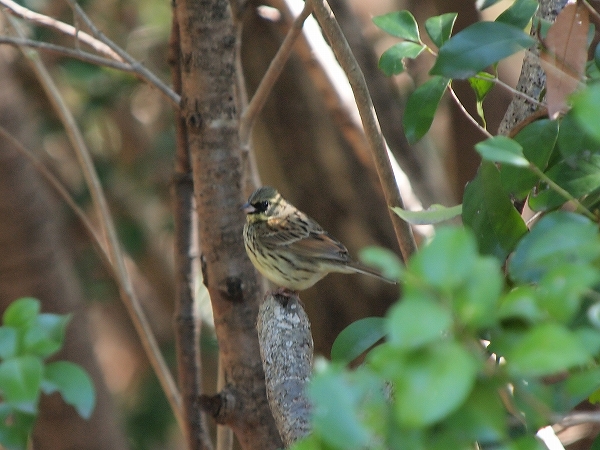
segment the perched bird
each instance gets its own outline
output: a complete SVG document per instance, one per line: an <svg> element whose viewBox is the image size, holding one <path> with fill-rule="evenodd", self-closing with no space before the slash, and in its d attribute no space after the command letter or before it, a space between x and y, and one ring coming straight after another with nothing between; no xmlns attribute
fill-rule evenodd
<svg viewBox="0 0 600 450"><path fill-rule="evenodd" d="M254 266L268 279L285 290L298 291L307 289L331 272L348 273L362 273L379 278L390 283L396 283L383 277L375 271L352 260L345 246L331 236L314 220L285 200L275 188L265 186L257 189L249 198L242 208L247 215L243 233L246 251Z"/></svg>

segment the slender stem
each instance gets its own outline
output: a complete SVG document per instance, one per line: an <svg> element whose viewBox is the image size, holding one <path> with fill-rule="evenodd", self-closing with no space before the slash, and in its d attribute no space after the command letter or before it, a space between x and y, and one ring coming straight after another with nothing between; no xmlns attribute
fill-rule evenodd
<svg viewBox="0 0 600 450"><path fill-rule="evenodd" d="M548 184L550 188L567 200L571 202L576 206L576 210L592 220L593 222L597 221L597 217L593 214L586 208L575 198L567 191L561 187L548 177L545 173L532 163L529 164L529 169L533 172L544 182Z"/></svg>
<svg viewBox="0 0 600 450"><path fill-rule="evenodd" d="M243 147L247 146L250 138L250 133L253 125L259 113L262 109L272 89L292 51L294 43L301 32L305 20L312 13L312 0L306 0L303 9L300 14L294 21L278 51L271 62L256 91L252 99L243 113L240 120L240 142Z"/></svg>
<svg viewBox="0 0 600 450"><path fill-rule="evenodd" d="M74 149L96 209L108 251L109 258L117 276L116 280L123 300L150 361L169 401L174 414L183 430L183 419L181 415L181 399L175 383L162 355L143 310L138 300L128 273L107 202L100 182L94 167L93 162L82 135L69 109L36 51L31 49L25 50L22 46L20 49L29 61L31 66L54 109L64 126L65 130ZM13 17L7 16L16 33L23 38L20 25Z"/></svg>
<svg viewBox="0 0 600 450"><path fill-rule="evenodd" d="M513 94L522 98L526 100L539 107L545 107L546 105L542 102L538 101L538 100L512 87L505 82L501 80L496 76L493 78L488 78L482 77L478 75L475 75L475 78L493 82L494 83L507 90Z"/></svg>
<svg viewBox="0 0 600 450"><path fill-rule="evenodd" d="M480 125L477 121L466 109L456 94L450 84L448 88L453 99L461 111L462 111L469 121L485 135L488 137L492 137L492 135L487 129Z"/></svg>
<svg viewBox="0 0 600 450"><path fill-rule="evenodd" d="M332 11L326 0L313 0L314 13L337 58L340 65L346 73L355 97L367 139L371 147L376 168L386 201L389 206L405 207L393 171L388 155L387 144L382 134L364 76ZM416 250L416 245L410 225L399 217L390 209L389 211L394 230L405 262Z"/></svg>

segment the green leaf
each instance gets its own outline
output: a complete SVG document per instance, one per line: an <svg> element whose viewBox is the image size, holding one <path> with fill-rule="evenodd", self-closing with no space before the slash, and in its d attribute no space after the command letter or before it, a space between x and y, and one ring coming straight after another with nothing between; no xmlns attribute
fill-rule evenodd
<svg viewBox="0 0 600 450"><path fill-rule="evenodd" d="M462 323L474 329L478 329L492 326L495 322L497 318L498 301L503 287L503 278L501 274L500 265L496 259L489 257L483 257L478 260L463 287L455 292L453 302L453 309L456 315Z"/></svg>
<svg viewBox="0 0 600 450"><path fill-rule="evenodd" d="M419 32L417 23L413 15L408 11L398 11L375 17L373 19L374 24L389 34L393 36L415 42L420 42Z"/></svg>
<svg viewBox="0 0 600 450"><path fill-rule="evenodd" d="M500 301L500 305L497 316L501 319L519 319L529 323L536 323L546 316L538 307L536 291L532 286L525 285L523 286L518 286L503 296Z"/></svg>
<svg viewBox="0 0 600 450"><path fill-rule="evenodd" d="M439 48L450 38L455 21L457 17L457 13L446 13L444 14L428 18L425 23L426 30L433 43Z"/></svg>
<svg viewBox="0 0 600 450"><path fill-rule="evenodd" d="M45 358L50 356L60 350L63 344L65 331L66 326L70 319L69 315L48 314L44 313L37 316L34 324L26 332L23 339L24 352Z"/></svg>
<svg viewBox="0 0 600 450"><path fill-rule="evenodd" d="M476 243L471 232L461 227L445 227L439 229L433 239L418 252L414 256L408 263L408 267L411 272L428 284L445 292L461 285L472 271L477 259L477 248Z"/></svg>
<svg viewBox="0 0 600 450"><path fill-rule="evenodd" d="M465 79L473 76L487 67L509 56L518 51L529 47L535 43L534 39L516 27L499 22L477 22L464 29L452 37L440 48L438 56L430 74L443 76L448 78Z"/></svg>
<svg viewBox="0 0 600 450"><path fill-rule="evenodd" d="M488 8L502 0L476 0L476 7L479 11L483 11L483 10Z"/></svg>
<svg viewBox="0 0 600 450"><path fill-rule="evenodd" d="M406 361L402 372L397 374L395 381L396 415L400 425L411 427L420 427L433 424L459 408L469 395L474 385L479 365L478 361L468 352L458 344L453 342L442 342L435 346L413 353Z"/></svg>
<svg viewBox="0 0 600 450"><path fill-rule="evenodd" d="M402 73L405 69L403 59L406 58L413 59L420 55L426 47L421 44L406 41L395 44L382 54L379 60L378 66L383 71L386 76L396 75Z"/></svg>
<svg viewBox="0 0 600 450"><path fill-rule="evenodd" d="M504 136L496 136L487 139L475 145L475 148L482 157L485 160L498 163L503 163L520 167L529 167L529 161L524 157L521 145L514 140Z"/></svg>
<svg viewBox="0 0 600 450"><path fill-rule="evenodd" d="M485 115L483 108L483 102L490 90L494 87L494 83L495 77L491 75L486 72L480 72L474 77L470 77L468 80L471 87L475 93L476 97L476 103L478 115L479 115L483 122L484 127L486 127Z"/></svg>
<svg viewBox="0 0 600 450"><path fill-rule="evenodd" d="M406 137L411 144L416 142L424 136L431 126L436 111L449 82L447 78L434 76L424 83L411 93L407 100L403 122Z"/></svg>
<svg viewBox="0 0 600 450"><path fill-rule="evenodd" d="M600 125L597 118L600 117L600 84L595 84L590 86L589 86L572 96L572 112L579 123L586 132L597 141L600 141Z"/></svg>
<svg viewBox="0 0 600 450"><path fill-rule="evenodd" d="M346 364L352 361L370 348L385 336L385 329L384 327L385 319L381 317L368 317L354 322L348 326L338 335L331 348L331 360L334 362L340 362Z"/></svg>
<svg viewBox="0 0 600 450"><path fill-rule="evenodd" d="M553 150L557 142L558 130L558 122L554 120L542 119L534 122L528 125L519 132L513 139L522 146L525 158L541 170L545 170ZM539 182L539 178L529 169L507 165L503 165L500 169L502 184L506 192L514 196L520 200L526 198L532 188Z"/></svg>
<svg viewBox="0 0 600 450"><path fill-rule="evenodd" d="M506 10L497 17L496 21L505 23L509 25L512 25L520 29L524 29L528 25L538 8L538 4L537 0L515 0L513 4Z"/></svg>
<svg viewBox="0 0 600 450"><path fill-rule="evenodd" d="M450 311L443 307L424 292L410 290L406 292L402 301L395 304L390 308L385 325L390 345L405 349L411 349L420 347L433 341L438 340L452 327L452 317Z"/></svg>
<svg viewBox="0 0 600 450"><path fill-rule="evenodd" d="M558 136L558 148L561 154L566 158L584 153L600 153L600 143L588 134L585 131L574 114L572 109L560 120L560 130Z"/></svg>
<svg viewBox="0 0 600 450"><path fill-rule="evenodd" d="M600 189L600 154L583 154L578 157L564 160L555 165L546 172L546 175L556 183L576 198L580 198L590 194ZM563 204L567 201L564 197L553 190L545 183L541 182L534 189L531 194L529 200L529 206L535 211L543 211L555 208Z"/></svg>
<svg viewBox="0 0 600 450"><path fill-rule="evenodd" d="M40 359L32 356L22 356L14 358L8 359L0 363L0 388L4 401L23 412L34 413L37 411L37 405L42 377L43 367L42 363Z"/></svg>
<svg viewBox="0 0 600 450"><path fill-rule="evenodd" d="M36 298L25 297L14 301L8 306L3 315L3 324L17 328L26 328L32 325L40 310L40 302Z"/></svg>
<svg viewBox="0 0 600 450"><path fill-rule="evenodd" d="M596 47L594 54L594 62L596 67L600 70L600 42Z"/></svg>
<svg viewBox="0 0 600 450"><path fill-rule="evenodd" d="M585 217L578 214L561 211L557 211L544 216L518 244L508 264L508 271L513 281L525 283L538 281L547 273L554 268L565 264L588 263L600 257L600 246L597 227L594 223Z"/></svg>
<svg viewBox="0 0 600 450"><path fill-rule="evenodd" d="M17 329L11 327L5 326L0 326L0 359L7 359L16 356L18 351L18 334Z"/></svg>
<svg viewBox="0 0 600 450"><path fill-rule="evenodd" d="M79 365L66 361L57 361L46 365L43 379L45 392L48 393L58 391L61 395L67 404L74 406L78 413L85 419L89 419L94 409L95 403L95 388L88 374Z"/></svg>
<svg viewBox="0 0 600 450"><path fill-rule="evenodd" d="M447 207L437 204L433 204L425 210L419 211L411 211L396 207L391 208L397 215L407 222L413 225L421 225L436 224L460 216L462 212L462 205L458 205L451 207Z"/></svg>
<svg viewBox="0 0 600 450"><path fill-rule="evenodd" d="M404 264L394 252L385 248L377 246L369 246L361 249L358 254L360 261L366 265L377 268L384 277L393 280L399 280L404 270Z"/></svg>
<svg viewBox="0 0 600 450"><path fill-rule="evenodd" d="M12 450L26 450L28 444L30 432L32 431L36 416L36 414L24 413L14 409L9 405L5 403L0 403L0 444L6 448Z"/></svg>
<svg viewBox="0 0 600 450"><path fill-rule="evenodd" d="M552 375L567 369L586 364L591 360L590 355L576 336L563 326L553 323L546 323L535 326L525 333L519 343L506 351L505 356L509 373L518 377L534 377Z"/></svg>
<svg viewBox="0 0 600 450"><path fill-rule="evenodd" d="M485 254L492 254L502 262L512 250L521 237L527 232L527 228L521 217L502 188L499 172L493 163L484 161L481 165L477 175L474 180L467 184L463 199L463 211L462 216L463 222L474 232L481 252Z"/></svg>
<svg viewBox="0 0 600 450"><path fill-rule="evenodd" d="M314 406L313 411L313 422L314 431L335 448L356 449L364 448L370 441L370 434L368 429L360 422L357 409L360 394L355 387L349 384L340 371L330 367L325 371L315 375L308 386L308 394Z"/></svg>

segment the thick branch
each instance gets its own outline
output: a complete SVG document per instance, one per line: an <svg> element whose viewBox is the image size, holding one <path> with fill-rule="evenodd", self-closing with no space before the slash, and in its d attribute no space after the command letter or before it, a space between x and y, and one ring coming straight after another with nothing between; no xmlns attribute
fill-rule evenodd
<svg viewBox="0 0 600 450"><path fill-rule="evenodd" d="M305 388L311 376L313 355L313 343L309 321L298 297L287 297L279 295L268 294L266 300L260 307L257 325L269 404L284 443L288 447L296 441L306 436L310 431L310 418L311 406L305 394Z"/></svg>

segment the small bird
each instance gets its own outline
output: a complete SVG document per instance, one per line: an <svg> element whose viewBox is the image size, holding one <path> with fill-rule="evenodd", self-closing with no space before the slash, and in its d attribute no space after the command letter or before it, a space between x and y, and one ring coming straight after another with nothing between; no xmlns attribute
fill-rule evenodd
<svg viewBox="0 0 600 450"><path fill-rule="evenodd" d="M348 273L361 273L373 276L390 283L396 282L385 278L375 271L352 260L345 246L331 236L314 220L285 200L275 188L264 186L252 193L242 208L247 215L243 233L246 251L253 264L261 274L284 290L300 291L310 287L331 272Z"/></svg>

